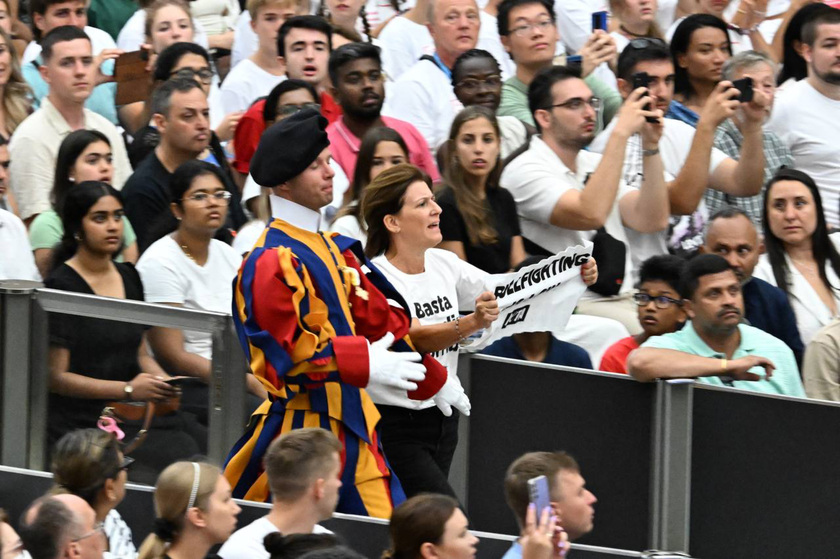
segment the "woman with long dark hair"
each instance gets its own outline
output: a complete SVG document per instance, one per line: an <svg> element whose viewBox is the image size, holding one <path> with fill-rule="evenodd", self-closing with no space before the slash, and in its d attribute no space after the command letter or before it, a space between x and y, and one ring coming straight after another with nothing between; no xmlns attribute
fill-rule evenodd
<svg viewBox="0 0 840 559"><path fill-rule="evenodd" d="M345 195L345 201L330 229L343 235L358 239L365 245L367 238L367 229L363 219L360 201L363 193L368 184L384 171L392 167L409 161L409 153L406 143L397 131L388 127L377 127L368 131L361 142L351 185Z"/></svg>
<svg viewBox="0 0 840 559"><path fill-rule="evenodd" d="M445 167L445 185L438 193L438 203L443 211L440 224L443 240L439 247L453 252L460 258L489 273L506 273L526 258L514 200L510 193L499 186L502 164L500 156L500 131L494 115L488 108L476 105L462 110L453 121L447 147L449 159Z"/></svg>
<svg viewBox="0 0 840 559"><path fill-rule="evenodd" d="M765 193L763 223L766 253L761 256L753 275L782 289L788 297L795 314L802 342L807 346L818 330L840 314L840 235L829 234L819 190L813 179L804 172L788 168L779 170L768 183Z"/></svg>
<svg viewBox="0 0 840 559"><path fill-rule="evenodd" d="M674 86L674 97L666 117L679 119L695 127L699 118L699 114L720 80L724 62L732 56L732 49L726 23L717 17L706 14L694 14L684 19L676 29L670 44L675 69Z"/></svg>
<svg viewBox="0 0 840 559"><path fill-rule="evenodd" d="M107 539L109 556L115 559L135 559L137 551L133 542L131 530L116 509L125 496L128 467L135 461L123 455L119 442L113 434L98 428L90 428L69 432L58 441L52 453L51 468L55 484L51 494L70 493L83 498L96 512L96 521L103 524L103 530Z"/></svg>
<svg viewBox="0 0 840 559"><path fill-rule="evenodd" d="M169 403L171 408L178 391L167 382L168 376L147 352L143 325L59 314L50 315L50 402L48 420L48 440L53 443L66 433L75 429L94 427L112 401ZM113 262L114 257L121 249L124 211L120 193L104 182L87 181L69 189L62 208L63 237L55 256L52 272L45 282L49 288L105 297L143 301L143 288L139 275L132 264ZM165 466L175 460L202 452L206 445L206 431L194 420L177 411L166 413L158 409L144 442L132 453L137 462L131 473L132 478L149 484ZM132 441L143 427L143 420L127 421L120 425Z"/></svg>
<svg viewBox="0 0 840 559"><path fill-rule="evenodd" d="M75 185L87 181L100 181L110 184L113 176L113 167L111 146L107 136L96 130L77 130L66 136L62 142L58 152L53 189L51 196L53 209L40 213L33 221L29 230L30 240L36 264L42 276L47 277L55 247L61 241L63 230L60 214L67 194ZM136 236L128 220L123 218L123 250L116 256L116 261L136 263L138 255Z"/></svg>

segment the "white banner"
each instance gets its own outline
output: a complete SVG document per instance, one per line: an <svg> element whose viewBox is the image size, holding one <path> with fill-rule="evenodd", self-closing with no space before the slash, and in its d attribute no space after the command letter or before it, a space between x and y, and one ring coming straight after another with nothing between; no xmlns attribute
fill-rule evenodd
<svg viewBox="0 0 840 559"><path fill-rule="evenodd" d="M528 332L559 331L564 328L586 287L581 276L581 267L591 256L593 244L588 242L583 246L578 245L516 272L488 276L484 289L495 294L501 311L498 319L475 340L462 343L464 349L471 352L481 349L499 339L514 334Z"/></svg>

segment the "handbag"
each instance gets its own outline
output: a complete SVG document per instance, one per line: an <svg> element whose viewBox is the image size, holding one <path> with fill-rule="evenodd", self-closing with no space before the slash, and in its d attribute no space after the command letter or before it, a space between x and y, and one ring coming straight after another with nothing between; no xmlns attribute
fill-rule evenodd
<svg viewBox="0 0 840 559"><path fill-rule="evenodd" d="M123 447L123 454L128 455L142 444L147 435L154 417L168 415L178 410L180 406L180 397L173 397L158 403L152 402L118 401L108 402L100 416L100 420L110 418L117 422L132 422L141 424L141 428L132 440Z"/></svg>
<svg viewBox="0 0 840 559"><path fill-rule="evenodd" d="M608 296L613 296L618 294L623 284L624 278L627 248L624 243L607 233L604 227L600 227L592 239L593 245L592 257L598 262L598 280L592 285L588 288L599 295Z"/></svg>

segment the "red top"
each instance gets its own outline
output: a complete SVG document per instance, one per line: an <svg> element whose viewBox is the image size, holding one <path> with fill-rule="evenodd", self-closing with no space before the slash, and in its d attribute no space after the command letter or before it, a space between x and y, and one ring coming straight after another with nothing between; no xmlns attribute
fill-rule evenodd
<svg viewBox="0 0 840 559"><path fill-rule="evenodd" d="M617 342L608 348L602 357L599 370L603 371L623 374L627 374L626 363L629 354L634 350L640 347L632 335Z"/></svg>

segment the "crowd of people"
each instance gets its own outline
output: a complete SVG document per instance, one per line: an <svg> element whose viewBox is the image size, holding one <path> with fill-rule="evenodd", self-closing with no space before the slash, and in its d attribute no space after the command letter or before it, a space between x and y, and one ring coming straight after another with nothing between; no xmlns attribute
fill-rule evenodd
<svg viewBox="0 0 840 559"><path fill-rule="evenodd" d="M209 334L62 315L50 317L48 443L59 492L34 503L21 525L24 545L65 521L42 556L89 538L84 501L105 529L112 555L189 559L224 541L222 557L294 546L335 546L335 539L286 541L288 533L310 533L335 510L392 519L393 558L452 556L474 547L448 479L461 417L472 407L458 377L458 357L505 312L491 284L571 248L591 244L591 258L579 265L581 296L558 324L504 337L480 350L489 355L631 375L639 381L681 377L753 392L840 401L840 193L840 153L831 131L840 119L840 9L806 0L768 2L684 0L394 0L390 2L275 0L30 0L25 11L14 0L0 2L0 279L39 280L52 289L231 314L245 354L243 368L252 418L222 469L189 460L205 451L213 338ZM586 530L570 524L575 515L528 510L526 477L580 471L567 454L545 454L515 462L504 487L524 533L510 557L557 553ZM157 485L159 528L137 551L115 509L127 471L132 480ZM237 510L230 496L275 503L266 519L232 534ZM101 448L100 462L79 478L79 445ZM298 444L327 445L313 458L301 455L295 434L312 436ZM139 82L124 63L135 50L143 64ZM102 438L98 425L123 439L123 447Z"/></svg>

